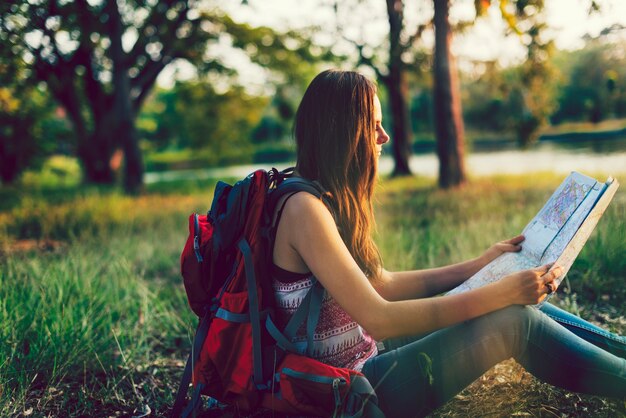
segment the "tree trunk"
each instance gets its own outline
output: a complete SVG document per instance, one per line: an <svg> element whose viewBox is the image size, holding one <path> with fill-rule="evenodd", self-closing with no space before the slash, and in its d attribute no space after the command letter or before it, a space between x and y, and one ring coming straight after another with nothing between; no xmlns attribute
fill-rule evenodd
<svg viewBox="0 0 626 418"><path fill-rule="evenodd" d="M73 126L77 141L77 154L83 170L83 181L87 183L106 184L114 184L115 178L109 162L115 148L115 134L112 124L113 119L111 109L104 106L92 106L90 110L93 118L93 126L90 130L85 119L85 114L81 99L81 94L77 91L82 84L75 79L75 68L65 63L56 68L41 60L36 63L37 78L45 82L56 99L64 108L70 121ZM97 96L97 92L87 89L86 93L92 100Z"/></svg>
<svg viewBox="0 0 626 418"><path fill-rule="evenodd" d="M410 148L410 135L409 112L406 98L408 89L406 79L402 71L394 68L390 68L390 73L386 80L386 86L389 94L392 116L392 137L391 144L395 166L391 176L406 176L411 175L409 164Z"/></svg>
<svg viewBox="0 0 626 418"><path fill-rule="evenodd" d="M19 138L14 135L11 135L6 138L0 138L0 184L12 184L17 178L20 173L20 168L18 164L18 157L12 146Z"/></svg>
<svg viewBox="0 0 626 418"><path fill-rule="evenodd" d="M395 166L391 176L406 176L411 175L409 164L411 131L409 121L409 112L407 98L408 89L402 59L401 33L403 25L403 0L387 0L387 8L390 27L390 41L389 74L384 79L389 95L392 120L392 136L391 140L392 150Z"/></svg>
<svg viewBox="0 0 626 418"><path fill-rule="evenodd" d="M143 165L142 158L138 143L138 137L135 126L135 116L131 100L130 81L128 71L127 55L124 51L122 45L123 28L122 21L116 1L109 0L108 7L111 29L111 58L113 62L113 114L116 140L121 144L124 151L124 188L127 193L135 194L141 191L143 184Z"/></svg>
<svg viewBox="0 0 626 418"><path fill-rule="evenodd" d="M439 187L444 188L454 187L463 184L466 180L464 160L464 130L462 116L458 75L453 57L450 51L450 46L452 38L452 34L449 23L449 0L434 0L435 47L434 66L434 101L435 127L437 146L437 151L440 164L439 169Z"/></svg>
<svg viewBox="0 0 626 418"><path fill-rule="evenodd" d="M120 135L119 137L122 141L124 153L124 187L127 193L136 194L142 191L143 185L143 172L144 172L142 156L138 144L138 137L134 122L134 120L124 120L120 125Z"/></svg>
<svg viewBox="0 0 626 418"><path fill-rule="evenodd" d="M31 118L13 118L1 118L0 125L3 129L0 130L0 184L11 184L15 182L34 154L33 149L35 147L32 129L34 122Z"/></svg>
<svg viewBox="0 0 626 418"><path fill-rule="evenodd" d="M105 184L110 184L114 183L115 179L114 173L110 166L109 162L114 150L113 137L114 133L110 130L100 129L96 128L92 134L86 134L82 137L78 137L78 148L77 153L83 168L84 181L88 183ZM103 124L95 122L96 127Z"/></svg>

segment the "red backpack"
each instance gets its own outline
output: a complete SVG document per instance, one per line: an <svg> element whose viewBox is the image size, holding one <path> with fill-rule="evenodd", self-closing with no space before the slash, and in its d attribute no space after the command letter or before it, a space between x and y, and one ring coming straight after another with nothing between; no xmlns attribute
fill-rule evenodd
<svg viewBox="0 0 626 418"><path fill-rule="evenodd" d="M281 196L306 191L322 199L323 191L319 184L291 176L293 169L279 171L274 168L270 171L258 170L232 186L221 182L217 184L212 204L207 215L192 214L189 219L189 235L181 256L181 270L190 307L200 319L172 413L174 417L195 415L202 408L201 395L207 395L210 401L227 404L244 413L263 408L278 412L319 416L382 417L374 390L362 374L350 369L333 367L313 359L290 343L299 327L306 322L309 348L317 322L324 290L320 283L315 283L285 328L280 330L274 325L273 316L275 300L269 273L275 229L271 222L275 207ZM191 400L184 406L190 382L193 386Z"/></svg>

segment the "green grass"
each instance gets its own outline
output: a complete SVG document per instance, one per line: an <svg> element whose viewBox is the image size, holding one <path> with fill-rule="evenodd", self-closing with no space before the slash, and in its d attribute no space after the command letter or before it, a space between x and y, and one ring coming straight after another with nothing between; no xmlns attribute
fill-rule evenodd
<svg viewBox="0 0 626 418"><path fill-rule="evenodd" d="M110 189L70 188L64 193L38 189L4 192L11 202L0 209L0 387L0 416L127 416L150 407L154 416L165 416L173 398L194 329L194 317L187 304L178 269L178 258L186 237L187 216L194 211L205 211L210 203L213 181L151 187L146 195L133 199ZM438 191L432 179L414 178L381 181L376 208L379 232L376 237L388 269L401 269L436 266L474 257L497 240L516 235L541 206L562 179L552 175L535 175L528 177L493 177L476 179L462 190ZM557 302L625 333L624 325L616 319L624 315L626 264L623 255L626 242L626 190L620 190L576 262ZM561 412L573 409L572 399L554 395ZM608 416L624 414L623 406L608 401ZM590 397L582 399L590 406L598 399ZM541 396L554 389L540 387ZM604 317L592 316L599 311L607 313ZM513 396L495 392L494 396Z"/></svg>
<svg viewBox="0 0 626 418"><path fill-rule="evenodd" d="M212 187L209 183L203 192L187 195L151 194L138 198L126 197L114 191L93 189L74 192L71 198L59 199L53 193L49 204L47 194L35 191L19 198L12 208L0 213L1 248L0 289L0 368L0 416L12 416L28 410L36 400L40 412L49 411L56 416L68 411L69 415L109 416L118 411L129 413L151 393L150 407L161 409L171 402L175 379L167 377L165 384L160 380L166 369L178 374L195 325L180 283L177 262L185 237L188 212L206 210Z"/></svg>
<svg viewBox="0 0 626 418"><path fill-rule="evenodd" d="M137 366L153 363L157 354L152 350L160 344L170 345L172 339L187 335L184 319L190 320L179 307L186 303L179 293L165 292L156 276L153 280L142 280L148 257L156 255L153 248L147 254L130 239L111 239L105 248L95 242L72 246L58 254L51 254L10 257L2 271L2 307L0 311L1 337L4 342L3 357L7 362L2 366L1 377L9 391L3 395L3 416L14 413L34 395L45 400L50 388L79 385L79 400L73 399L68 392L68 399L53 409L99 410L91 399L125 399L128 388L135 390L134 374Z"/></svg>

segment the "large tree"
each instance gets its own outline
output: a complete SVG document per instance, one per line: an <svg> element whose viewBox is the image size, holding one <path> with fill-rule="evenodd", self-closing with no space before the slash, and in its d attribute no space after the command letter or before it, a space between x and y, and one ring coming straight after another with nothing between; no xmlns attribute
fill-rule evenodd
<svg viewBox="0 0 626 418"><path fill-rule="evenodd" d="M202 56L206 41L218 37L210 25L202 24L216 17L203 15L194 10L194 1L174 0L156 2L112 0L93 2L82 0L67 2L51 0L32 2L25 0L2 5L0 17L2 41L12 43L32 64L32 78L45 82L54 97L65 109L75 131L77 142L77 154L82 164L86 182L109 183L114 182L114 174L109 162L116 148L124 150L124 184L127 191L136 193L142 185L143 164L134 123L137 113L163 68L174 59L180 58L198 61Z"/></svg>
<svg viewBox="0 0 626 418"><path fill-rule="evenodd" d="M162 70L174 60L181 59L196 65L200 72L223 71L225 67L214 57L207 54L207 46L230 40L232 46L244 49L252 59L271 66L279 59L269 59L278 49L297 54L311 45L296 34L285 34L280 40L270 28L255 28L235 22L217 8L199 9L204 2L192 0L103 0L99 2L46 0L36 2L22 0L15 2L2 2L0 6L0 41L8 43L31 63L31 77L45 83L53 96L65 109L73 125L77 139L77 153L83 166L86 182L109 183L114 182L114 173L109 162L117 148L124 150L124 184L127 191L136 193L142 186L143 165L135 124L137 114Z"/></svg>

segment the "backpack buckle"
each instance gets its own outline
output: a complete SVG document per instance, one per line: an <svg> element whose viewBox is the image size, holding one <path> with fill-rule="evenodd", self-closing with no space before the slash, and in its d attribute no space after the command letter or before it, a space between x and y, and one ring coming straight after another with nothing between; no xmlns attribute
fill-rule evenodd
<svg viewBox="0 0 626 418"><path fill-rule="evenodd" d="M268 172L269 176L270 184L273 182L275 186L279 186L285 179L292 176L295 169L295 167L290 167L283 170L279 170L273 166Z"/></svg>

